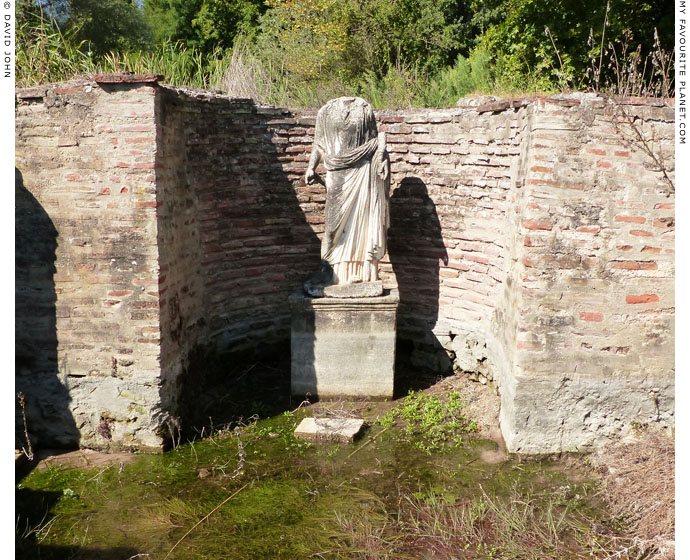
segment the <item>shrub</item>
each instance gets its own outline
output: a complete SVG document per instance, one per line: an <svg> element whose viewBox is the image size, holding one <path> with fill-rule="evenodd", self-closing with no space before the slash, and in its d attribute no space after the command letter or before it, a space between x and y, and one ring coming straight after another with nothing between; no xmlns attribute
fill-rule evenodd
<svg viewBox="0 0 690 560"><path fill-rule="evenodd" d="M427 106L448 106L455 105L459 98L474 92L491 92L493 81L491 74L490 57L489 53L481 49L475 49L468 58L459 55L454 66L450 67L439 72L435 78L431 80L430 87L426 88L421 96L422 103Z"/></svg>

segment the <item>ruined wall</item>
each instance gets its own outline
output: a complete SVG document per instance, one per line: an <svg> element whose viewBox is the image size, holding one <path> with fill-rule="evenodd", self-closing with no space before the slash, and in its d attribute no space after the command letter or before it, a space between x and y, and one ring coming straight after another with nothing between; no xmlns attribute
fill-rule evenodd
<svg viewBox="0 0 690 560"><path fill-rule="evenodd" d="M224 351L242 345L256 346L272 338L289 338L287 296L318 263L319 241L308 222L310 208L301 208L299 182L304 164L293 154L286 155L289 141L299 143L305 131L287 110L257 107L249 100L233 100L166 89L162 91L161 104L169 118L178 120L183 133L182 162L173 163L181 169L177 189L184 193L195 219L199 238L195 245L199 287L188 299L198 302L196 312L204 321L204 337L213 340L219 350Z"/></svg>
<svg viewBox="0 0 690 560"><path fill-rule="evenodd" d="M508 258L514 235L511 201L514 196L515 171L525 133L527 111L524 103L518 101L455 109L382 112L379 116L382 130L386 131L391 153L392 182L390 247L391 285L397 282L401 300L399 330L403 338L414 341L413 361L443 371L449 367L448 352L455 357L457 367L492 379L495 369L504 367L503 344L494 339L513 328L504 328L504 318L497 313L511 267Z"/></svg>
<svg viewBox="0 0 690 560"><path fill-rule="evenodd" d="M633 424L674 424L674 255L673 108L656 101L631 99L612 104L592 95L521 102L504 102L452 110L383 112L378 115L389 135L394 187L391 202L390 258L401 295L400 335L414 341L420 364L444 366L445 353L439 347L451 352L455 367L496 382L501 394L501 426L509 450L527 452L584 449L626 434Z"/></svg>
<svg viewBox="0 0 690 560"><path fill-rule="evenodd" d="M154 111L155 89L150 85L102 84L89 83L19 91L16 113L16 197L24 202L16 213L16 390L26 394L28 426L43 444L156 448L162 443L156 433L160 422L159 365L158 263L155 166L156 130ZM42 254L36 252L36 243L42 247Z"/></svg>
<svg viewBox="0 0 690 560"><path fill-rule="evenodd" d="M170 104L164 103L159 91L155 105L157 131L156 175L157 233L156 242L159 249L159 299L157 311L160 315L160 328L156 334L160 337L161 366L161 405L177 417L181 392L180 379L188 364L189 355L193 352L204 329L204 316L197 300L203 296L203 282L200 272L200 248L201 244L199 204L194 192L186 185L186 133L183 121Z"/></svg>
<svg viewBox="0 0 690 560"><path fill-rule="evenodd" d="M287 153L289 141L305 135L297 120L287 110L257 107L251 100L229 99L198 92L160 88L157 103L159 130L157 164L159 212L158 242L161 255L161 293L162 367L170 410L176 410L183 392L187 401L194 398L194 391L200 387L189 359L196 353L202 362L208 355L268 350L274 342L289 340L289 313L286 296L318 265L319 241L307 222L310 208L301 208L294 184L303 172L293 170L302 166L296 155Z"/></svg>
<svg viewBox="0 0 690 560"><path fill-rule="evenodd" d="M443 372L453 367L497 384L502 398L502 427L509 449L533 452L582 448L624 433L631 423L673 422L673 196L647 152L666 154L668 172L672 175L672 108L628 101L623 108L651 145L645 147L620 110L590 96L502 102L448 109L379 111L379 129L387 134L392 173L390 251L383 265L384 284L400 293L398 336L419 363ZM190 355L201 347L223 352L255 348L289 337L288 294L317 268L325 197L322 186L304 184L316 112L257 107L253 102L164 87L93 84L60 96L65 107L53 108L47 93L39 99L20 92L17 150L28 188L52 222L75 211L51 205L43 184L56 180L69 185L65 162L30 138L32 128L46 125L29 115L55 112L55 126L83 127L106 121L101 144L110 143L109 159L100 163L77 198L92 203L103 189L129 196L130 230L137 247L108 244L110 253L79 258L120 274L108 287L110 305L95 299L88 307L93 333L116 312L118 334L134 331L137 357L128 361L102 343L75 357L103 368L115 356L121 382L140 368L161 401L151 407L175 414ZM74 229L90 239L115 226L119 214L102 205L93 210L95 222L75 222ZM80 427L88 445L102 445L90 423ZM71 270L75 258L57 254L57 271ZM70 107L86 104L94 114L69 116ZM136 270L123 268L123 255L135 251ZM56 344L60 355L69 354L69 333ZM71 231L61 222L55 226L59 240L69 238ZM89 282L73 284L83 298L92 289ZM139 425L140 420L117 420L112 426ZM81 395L65 408L88 406ZM121 191L136 176L140 189ZM145 103L147 111L133 110L131 103ZM157 367L149 369L148 354L154 357ZM57 303L70 305L60 291Z"/></svg>
<svg viewBox="0 0 690 560"><path fill-rule="evenodd" d="M530 133L531 138L520 209L521 221L515 243L519 258L516 264L521 280L518 302L517 349L512 371L516 387L513 398L502 396L501 426L510 449L531 452L559 449L577 449L605 442L630 430L631 423L673 425L674 402L674 191L659 165L673 178L673 108L657 102L631 99L622 104L607 104L601 99L586 97L579 99L541 100L534 104Z"/></svg>

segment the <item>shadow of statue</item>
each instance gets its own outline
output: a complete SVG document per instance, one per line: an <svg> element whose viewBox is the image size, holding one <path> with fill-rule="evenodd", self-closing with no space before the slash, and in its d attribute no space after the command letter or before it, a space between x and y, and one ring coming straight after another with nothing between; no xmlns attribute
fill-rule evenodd
<svg viewBox="0 0 690 560"><path fill-rule="evenodd" d="M423 181L416 177L405 177L391 196L390 203L390 227L388 237L388 248L390 261L397 280L400 300L397 323L396 396L404 395L409 389L420 389L436 381L439 375L452 373L451 360L433 332L439 314L439 280L440 262L447 264L448 258L435 205L429 196L427 188Z"/></svg>
<svg viewBox="0 0 690 560"><path fill-rule="evenodd" d="M260 107L250 100L215 99L213 106L197 111L198 101L178 91L163 90L159 116L162 126L160 157L162 177L157 186L163 210L170 212L158 227L160 263L168 269L168 279L178 279L167 287L165 307L161 310L162 337L163 371L173 371L182 354L183 372L166 386L162 399L179 418L184 438L190 439L241 418L270 416L293 408L290 392L290 356L291 314L288 298L320 265L320 209L323 187L305 185L307 146L303 157L288 149L287 134L294 126L309 130L308 119L285 109Z"/></svg>
<svg viewBox="0 0 690 560"><path fill-rule="evenodd" d="M21 172L15 168L15 388L17 393L23 395L23 399L17 399L15 411L15 436L17 448L27 447L25 431L35 436L43 447L73 447L78 445L80 436L69 406L71 400L68 390L58 378L58 370L56 316L56 295L54 279L58 233L51 219L39 202L25 186Z"/></svg>

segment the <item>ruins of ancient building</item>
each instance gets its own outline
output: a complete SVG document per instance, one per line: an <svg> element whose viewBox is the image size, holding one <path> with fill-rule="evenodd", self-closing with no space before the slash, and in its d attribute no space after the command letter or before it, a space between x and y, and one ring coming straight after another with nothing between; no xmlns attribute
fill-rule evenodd
<svg viewBox="0 0 690 560"><path fill-rule="evenodd" d="M312 273L319 259L319 236L323 230L323 187L304 183L316 112L257 106L252 101L163 86L152 76L105 76L97 79L16 91L16 390L25 393L27 422L44 443L157 451L164 443L167 419L177 414L190 357L200 350L221 353L262 348L290 337L289 294ZM589 94L502 101L451 108L377 111L376 119L387 136L392 172L388 256L383 262L384 287L399 290L398 338L412 348L412 358L439 371L462 370L495 384L501 399L501 429L509 450L529 453L585 449L625 434L633 424L674 425L674 273L673 106L659 100L635 99L613 102Z"/></svg>

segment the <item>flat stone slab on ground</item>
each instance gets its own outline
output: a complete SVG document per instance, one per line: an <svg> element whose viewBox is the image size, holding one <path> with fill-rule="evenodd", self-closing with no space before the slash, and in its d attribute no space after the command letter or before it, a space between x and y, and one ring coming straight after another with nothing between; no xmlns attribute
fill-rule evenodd
<svg viewBox="0 0 690 560"><path fill-rule="evenodd" d="M43 450L38 453L38 461L37 469L42 470L52 467L65 466L75 468L91 468L122 463L130 463L136 459L137 455L126 452L117 452L109 453L101 452L89 449L82 449L69 452L63 452L55 450Z"/></svg>
<svg viewBox="0 0 690 560"><path fill-rule="evenodd" d="M302 420L296 429L294 435L299 438L309 440L336 440L348 443L351 443L362 428L364 424L364 419L342 418L316 418L310 417Z"/></svg>

